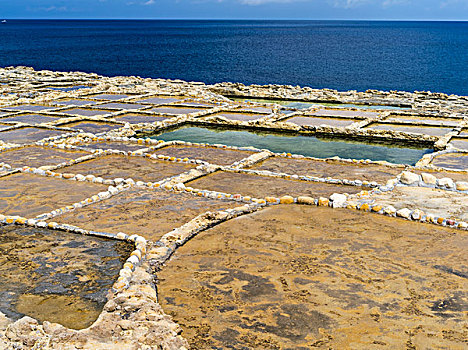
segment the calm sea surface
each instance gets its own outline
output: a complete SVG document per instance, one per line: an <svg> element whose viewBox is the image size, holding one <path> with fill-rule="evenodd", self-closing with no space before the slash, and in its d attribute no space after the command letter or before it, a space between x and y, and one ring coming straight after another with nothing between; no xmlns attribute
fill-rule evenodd
<svg viewBox="0 0 468 350"><path fill-rule="evenodd" d="M12 20L0 24L0 66L26 65L41 69L95 72L106 75L133 75L201 81L208 83L231 81L247 83L274 83L312 86L317 88L350 89L364 90L369 89L427 90L468 95L468 22L379 22L357 21L95 21L29 21Z"/></svg>

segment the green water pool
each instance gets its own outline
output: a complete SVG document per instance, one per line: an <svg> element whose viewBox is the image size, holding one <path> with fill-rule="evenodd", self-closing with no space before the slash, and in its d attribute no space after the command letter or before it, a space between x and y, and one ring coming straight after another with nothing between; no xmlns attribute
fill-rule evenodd
<svg viewBox="0 0 468 350"><path fill-rule="evenodd" d="M230 146L244 147L251 146L257 148L270 150L279 153L284 152L322 158L337 156L344 158L379 160L385 160L392 163L413 165L425 154L434 152L429 148L419 147L411 145L375 143L370 143L346 140L316 138L318 137L289 134L282 134L266 132L257 132L242 130L233 130L221 128L209 128L189 126L185 126L177 129L153 135L150 138L167 141L179 140L188 142L214 144L224 144Z"/></svg>

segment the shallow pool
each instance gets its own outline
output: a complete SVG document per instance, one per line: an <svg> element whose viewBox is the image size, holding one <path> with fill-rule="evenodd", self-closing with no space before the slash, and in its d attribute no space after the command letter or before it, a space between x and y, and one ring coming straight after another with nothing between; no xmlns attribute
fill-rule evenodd
<svg viewBox="0 0 468 350"><path fill-rule="evenodd" d="M381 109L388 110L407 110L412 108L387 105L375 105L353 104L330 103L322 102L304 102L292 100L261 99L243 98L231 98L231 100L236 101L258 103L263 103L278 104L286 107L300 109L304 109L309 108L315 105L333 107L353 108L377 110Z"/></svg>
<svg viewBox="0 0 468 350"><path fill-rule="evenodd" d="M166 141L179 140L190 142L214 144L222 144L241 147L251 146L262 149L267 149L279 153L286 152L321 158L337 156L344 158L383 160L393 163L414 165L424 154L431 153L433 149L399 144L369 143L346 140L328 139L292 134L284 134L221 129L217 128L207 128L188 126L152 136L152 138Z"/></svg>

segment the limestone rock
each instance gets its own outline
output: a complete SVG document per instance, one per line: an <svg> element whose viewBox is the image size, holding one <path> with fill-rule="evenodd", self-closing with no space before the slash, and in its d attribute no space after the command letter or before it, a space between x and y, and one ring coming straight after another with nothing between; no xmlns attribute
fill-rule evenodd
<svg viewBox="0 0 468 350"><path fill-rule="evenodd" d="M437 178L431 174L427 173L422 173L421 176L424 183L431 185L436 185L437 181Z"/></svg>
<svg viewBox="0 0 468 350"><path fill-rule="evenodd" d="M411 172L404 171L401 175L400 180L403 184L411 185L412 184L418 183L420 180L419 175L416 174Z"/></svg>

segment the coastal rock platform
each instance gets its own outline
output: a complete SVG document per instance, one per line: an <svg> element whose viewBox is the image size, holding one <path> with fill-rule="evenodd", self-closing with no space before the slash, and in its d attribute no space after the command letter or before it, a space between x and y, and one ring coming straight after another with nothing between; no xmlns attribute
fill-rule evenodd
<svg viewBox="0 0 468 350"><path fill-rule="evenodd" d="M468 149L468 97L427 92L339 91L295 86L228 83L214 84L134 77L106 77L91 73L38 71L28 67L0 68L0 274L5 283L0 288L0 349L387 349L465 349L468 345Z"/></svg>

